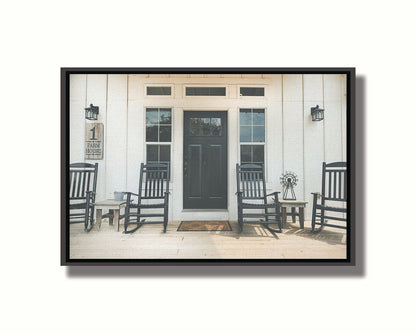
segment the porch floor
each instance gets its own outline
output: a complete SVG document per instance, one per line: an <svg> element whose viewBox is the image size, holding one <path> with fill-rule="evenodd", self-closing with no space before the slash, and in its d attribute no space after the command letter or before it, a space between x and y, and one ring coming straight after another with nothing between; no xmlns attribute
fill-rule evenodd
<svg viewBox="0 0 416 333"><path fill-rule="evenodd" d="M311 234L310 221L305 221L305 229L300 229L298 223L288 222L282 233L273 233L259 225L245 224L243 233L239 234L237 222L230 221L232 231L199 231L178 232L177 229L180 222L169 222L167 232L163 233L163 225L145 225L132 234L122 234L123 223L121 221L119 233L115 225L111 226L104 220L99 231L96 225L89 233L85 233L82 224L71 224L70 229L70 259L77 259L264 259L346 259L346 231L329 227L316 234Z"/></svg>

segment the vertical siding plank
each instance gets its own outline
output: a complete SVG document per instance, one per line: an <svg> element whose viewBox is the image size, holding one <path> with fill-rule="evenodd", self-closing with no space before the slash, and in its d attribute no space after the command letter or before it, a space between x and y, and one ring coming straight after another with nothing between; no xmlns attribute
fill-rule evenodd
<svg viewBox="0 0 416 333"><path fill-rule="evenodd" d="M235 106L228 109L228 150L227 149L228 155L228 197L229 219L234 221L237 220L237 202L235 194L237 190L236 175L236 164L239 163L238 157L240 148L238 144L239 140L238 136L239 112L238 106Z"/></svg>
<svg viewBox="0 0 416 333"><path fill-rule="evenodd" d="M318 105L323 108L323 94L322 75L320 74L303 75L304 87L304 179L305 187L304 191L305 195L305 200L309 202L305 211L305 220L311 220L312 204L312 197L311 192L320 192L321 188L321 177L322 163L324 160L324 144L323 121L315 122L312 121L310 108Z"/></svg>
<svg viewBox="0 0 416 333"><path fill-rule="evenodd" d="M96 200L97 202L106 198L106 176L105 178L106 171L106 167L105 160L107 152L106 149L107 139L105 134L107 130L106 116L107 112L107 74L89 74L87 77L87 105L92 104L99 107L98 123L99 122L104 124L104 155L103 160L95 160L90 162L94 163L98 163L97 191Z"/></svg>
<svg viewBox="0 0 416 333"><path fill-rule="evenodd" d="M266 139L265 156L266 160L265 167L267 186L268 190L278 191L282 191L280 184L280 176L283 171L283 129L282 94L282 75L274 75L270 83L266 88L266 92L268 100L265 123L266 127Z"/></svg>
<svg viewBox="0 0 416 333"><path fill-rule="evenodd" d="M329 163L342 160L342 131L341 108L342 105L341 100L341 84L340 75L334 74L324 74L324 93L325 115L324 121L325 141L325 160Z"/></svg>
<svg viewBox="0 0 416 333"><path fill-rule="evenodd" d="M69 133L70 141L70 163L80 162L84 161L84 147L85 125L85 112L84 110L86 106L86 75L82 74L71 74L69 82L70 86L70 118L69 122L70 129Z"/></svg>
<svg viewBox="0 0 416 333"><path fill-rule="evenodd" d="M126 178L127 130L126 126L127 114L127 75L108 75L108 91L107 114L107 140L106 149L107 147L106 162L107 167L106 174L107 184L106 189L108 198L113 198L113 192L117 190L122 191L126 190Z"/></svg>
<svg viewBox="0 0 416 333"><path fill-rule="evenodd" d="M296 197L302 201L304 198L304 190L303 181L304 177L303 172L303 120L304 122L303 100L302 75L289 74L291 75L283 75L283 131L284 135L283 139L284 163L284 171L294 171L298 176L299 180L297 185L295 188Z"/></svg>
<svg viewBox="0 0 416 333"><path fill-rule="evenodd" d="M346 83L346 75L345 74L341 75L340 74L341 86L341 115L342 127L341 125L342 131L342 160L346 162L347 156L346 158L347 151L346 153L347 137L347 128L346 109L347 93L346 88L347 90Z"/></svg>
<svg viewBox="0 0 416 333"><path fill-rule="evenodd" d="M183 206L183 130L183 126L184 112L182 107L172 107L172 135L171 158L171 180L172 186L170 187L171 197L169 201L169 214L171 219L178 220L180 219ZM182 90L182 85L174 85L175 93ZM182 96L180 93L178 96Z"/></svg>
<svg viewBox="0 0 416 333"><path fill-rule="evenodd" d="M129 75L128 84L128 106L127 119L127 176L126 174L127 183L126 190L132 192L137 193L139 186L139 180L140 166L141 162L145 162L145 126L144 103L144 75Z"/></svg>

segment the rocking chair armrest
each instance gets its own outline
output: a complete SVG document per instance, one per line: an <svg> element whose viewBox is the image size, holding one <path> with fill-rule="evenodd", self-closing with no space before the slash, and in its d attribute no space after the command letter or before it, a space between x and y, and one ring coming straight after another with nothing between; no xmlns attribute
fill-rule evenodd
<svg viewBox="0 0 416 333"><path fill-rule="evenodd" d="M87 198L91 199L91 196L95 196L96 194L96 192L94 191L87 191L85 192L87 196Z"/></svg>
<svg viewBox="0 0 416 333"><path fill-rule="evenodd" d="M311 193L315 199L316 196L317 199L321 197L321 193L319 192L311 192Z"/></svg>
<svg viewBox="0 0 416 333"><path fill-rule="evenodd" d="M137 196L138 198L139 195L133 192L131 192L125 191L127 192L123 192L123 194L127 194L128 196L128 194Z"/></svg>
<svg viewBox="0 0 416 333"><path fill-rule="evenodd" d="M278 191L274 191L276 192L273 192L269 194L266 195L266 197L269 196L276 196L274 195L281 193Z"/></svg>

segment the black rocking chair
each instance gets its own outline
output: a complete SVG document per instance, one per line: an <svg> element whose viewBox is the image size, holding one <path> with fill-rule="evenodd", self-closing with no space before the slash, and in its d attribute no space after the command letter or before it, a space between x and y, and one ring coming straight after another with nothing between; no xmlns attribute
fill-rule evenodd
<svg viewBox="0 0 416 333"><path fill-rule="evenodd" d="M96 190L98 163L93 164L85 163L75 163L70 164L69 183L69 224L78 223L84 223L84 229L87 233L92 229L94 222L94 217Z"/></svg>
<svg viewBox="0 0 416 333"><path fill-rule="evenodd" d="M264 165L246 164L242 165L236 164L237 184L238 221L240 232L243 232L243 224L261 224L271 231L280 233L282 231L280 207L278 196L278 192L267 194L264 173ZM244 210L256 210L261 212L248 213L244 213ZM275 201L269 204L266 199L270 196ZM272 228L271 224L278 224L278 229ZM251 203L246 201L261 201L261 203Z"/></svg>
<svg viewBox="0 0 416 333"><path fill-rule="evenodd" d="M125 211L125 216L124 233L130 233L134 232L144 224L163 224L163 231L166 232L168 221L169 191L169 185L170 175L169 164L149 164L145 165L141 163L138 195L131 192L125 192L127 195L127 201ZM162 217L163 221L147 221L141 218L149 218ZM153 209L163 210L163 212L151 213L143 213L143 210L150 210L148 209L155 210ZM132 196L137 196L137 204L133 202ZM133 229L127 229L131 225L135 225ZM149 201L154 202L158 203L149 203Z"/></svg>
<svg viewBox="0 0 416 333"><path fill-rule="evenodd" d="M333 220L347 222L347 167L346 162L336 162L328 164L324 162L322 168L322 194L318 193L313 193L312 228L312 232L320 232L324 226L346 229L346 224L328 224L326 220ZM315 225L320 225L319 229L315 230ZM332 214L328 216L327 212L332 212ZM320 203L318 203L318 198L321 197Z"/></svg>

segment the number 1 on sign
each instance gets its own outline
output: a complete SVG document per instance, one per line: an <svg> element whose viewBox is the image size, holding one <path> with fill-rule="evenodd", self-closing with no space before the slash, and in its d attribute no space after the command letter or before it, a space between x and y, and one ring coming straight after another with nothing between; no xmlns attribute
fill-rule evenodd
<svg viewBox="0 0 416 333"><path fill-rule="evenodd" d="M94 127L89 131L92 131L92 135L91 140L97 140L95 136L95 127Z"/></svg>

